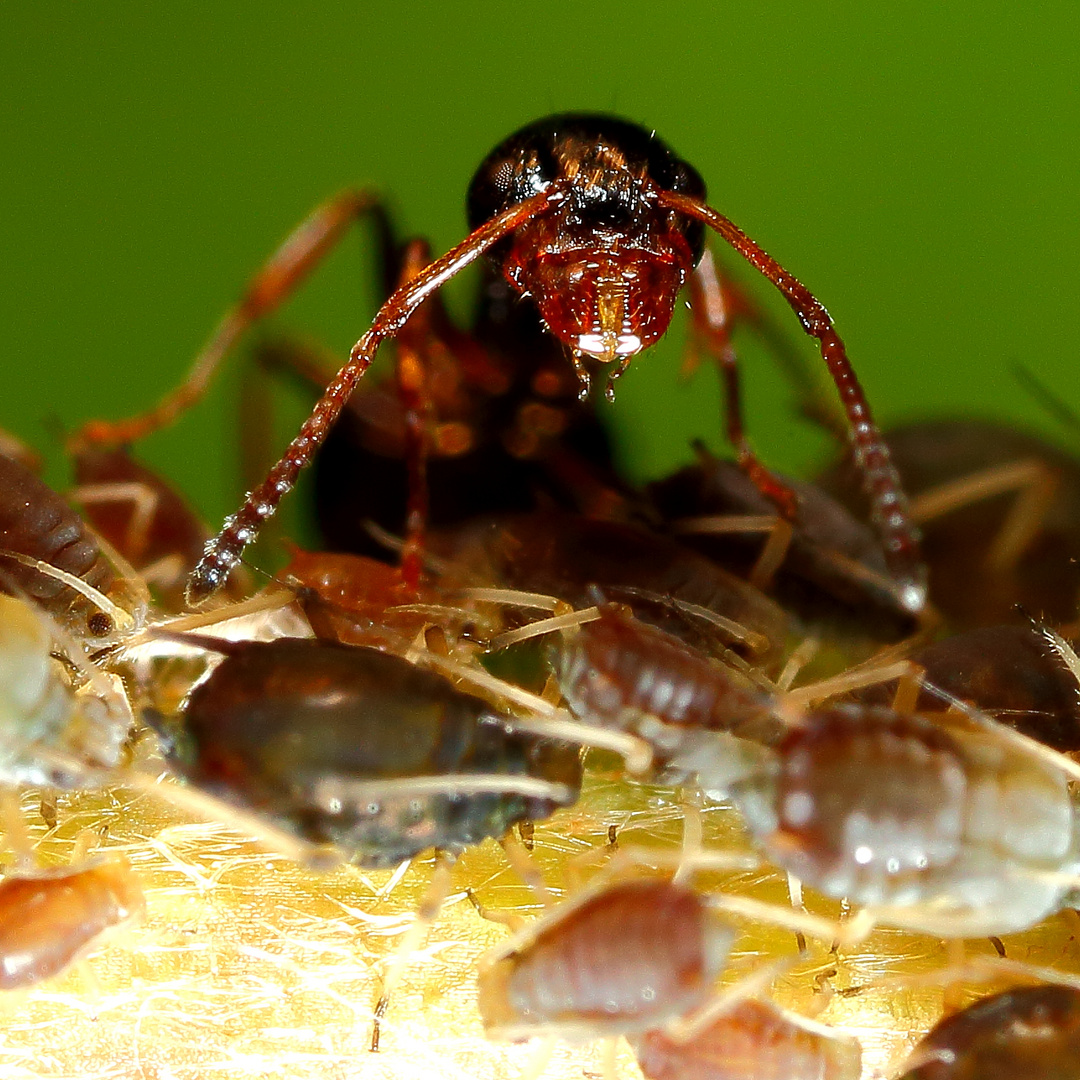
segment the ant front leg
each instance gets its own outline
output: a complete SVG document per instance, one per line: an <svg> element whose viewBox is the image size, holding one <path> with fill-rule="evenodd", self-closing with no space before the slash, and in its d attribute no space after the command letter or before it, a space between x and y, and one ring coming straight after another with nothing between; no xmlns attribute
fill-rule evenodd
<svg viewBox="0 0 1080 1080"><path fill-rule="evenodd" d="M69 451L78 453L90 447L127 445L173 423L180 415L203 397L220 364L252 325L281 306L336 245L351 224L366 214L373 214L381 226L382 208L375 195L367 191L348 190L339 194L319 207L295 228L250 281L240 301L225 314L197 356L186 378L147 412L119 421L93 421L85 425L69 439Z"/></svg>
<svg viewBox="0 0 1080 1080"><path fill-rule="evenodd" d="M738 463L761 493L775 505L785 520L792 521L797 517L797 500L795 492L766 468L753 451L746 436L743 421L738 360L731 338L732 329L737 314L732 308L732 295L720 278L711 252L707 248L690 281L694 333L698 340L716 359L724 385L726 404L725 415L727 436L736 452Z"/></svg>
<svg viewBox="0 0 1080 1080"><path fill-rule="evenodd" d="M870 406L846 353L845 346L826 308L808 289L723 214L687 195L662 190L657 197L660 204L698 221L715 231L779 290L796 315L807 334L817 339L822 357L838 391L848 426L850 443L864 489L870 501L872 518L882 540L883 551L905 608L918 614L926 607L927 571L921 555L920 534L910 514L906 497L888 447L872 417Z"/></svg>
<svg viewBox="0 0 1080 1080"><path fill-rule="evenodd" d="M187 602L201 604L219 589L249 542L255 539L262 524L273 515L282 498L294 487L301 470L310 463L356 386L370 366L382 341L396 337L419 305L458 272L481 256L490 246L547 207L558 197L541 193L507 209L472 232L465 240L429 265L412 280L397 290L383 305L366 334L353 346L348 360L335 377L279 461L208 545L200 562L188 581Z"/></svg>

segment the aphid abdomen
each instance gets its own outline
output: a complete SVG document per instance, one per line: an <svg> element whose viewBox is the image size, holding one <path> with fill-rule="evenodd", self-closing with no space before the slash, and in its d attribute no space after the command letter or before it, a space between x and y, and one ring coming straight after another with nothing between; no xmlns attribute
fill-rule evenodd
<svg viewBox="0 0 1080 1080"><path fill-rule="evenodd" d="M1045 985L1017 988L986 998L939 1023L915 1049L900 1080L1067 1080L1077 1075L1080 1058L1080 991L1066 986Z"/></svg>
<svg viewBox="0 0 1080 1080"><path fill-rule="evenodd" d="M480 972L480 1011L489 1034L517 1037L558 1032L586 1037L647 1029L696 1006L705 999L730 950L733 932L712 920L703 901L690 891L665 882L637 881L615 886L552 918L529 943Z"/></svg>
<svg viewBox="0 0 1080 1080"><path fill-rule="evenodd" d="M46 563L81 579L98 591L107 592L113 581L113 575L98 546L81 519L58 495L24 466L0 454L0 550L14 552ZM0 587L11 592L13 586L41 603L46 610L60 618L83 618L98 610L71 588L56 579L9 558L0 561Z"/></svg>
<svg viewBox="0 0 1080 1080"><path fill-rule="evenodd" d="M946 733L920 720L880 710L836 709L811 714L805 726L793 730L779 746L779 763L772 797L751 805L746 817L766 849L782 866L831 896L849 896L858 903L890 903L921 898L920 879L936 868L947 867L961 856L967 818L969 787L961 749ZM768 803L773 820L760 808Z"/></svg>
<svg viewBox="0 0 1080 1080"><path fill-rule="evenodd" d="M496 836L525 816L547 817L556 805L551 799L514 793L459 792L448 782L445 794L437 789L439 777L466 774L473 777L539 776L575 791L580 779L575 746L550 753L543 740L514 731L485 702L455 689L443 678L390 654L370 649L307 640L283 639L239 647L190 695L171 757L191 781L232 803L267 815L286 829L312 842L339 844L355 861L368 866L392 865L431 846L455 850L489 836ZM415 788L411 781L435 780L436 790Z"/></svg>
<svg viewBox="0 0 1080 1080"><path fill-rule="evenodd" d="M661 751L675 751L687 731L721 731L770 744L783 730L771 716L764 695L736 670L721 667L669 635L622 612L616 605L605 605L598 620L584 625L563 647L560 659L561 686L570 706L579 716L604 726L617 726L646 736L646 728Z"/></svg>
<svg viewBox="0 0 1080 1080"><path fill-rule="evenodd" d="M632 1040L640 1067L647 1080L858 1080L861 1074L860 1048L853 1039L830 1037L802 1026L771 1005L748 999L725 1013L698 1035L686 1042L674 1040L662 1030L654 1030Z"/></svg>
<svg viewBox="0 0 1080 1080"><path fill-rule="evenodd" d="M114 858L83 869L67 869L31 877L11 877L0 883L0 989L10 989L28 985L57 973L74 960L80 952L105 930L142 914L146 903L139 883L125 858Z"/></svg>

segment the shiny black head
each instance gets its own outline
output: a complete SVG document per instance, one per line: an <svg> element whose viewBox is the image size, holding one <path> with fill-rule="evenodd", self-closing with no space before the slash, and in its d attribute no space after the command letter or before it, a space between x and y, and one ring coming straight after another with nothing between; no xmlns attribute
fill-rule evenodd
<svg viewBox="0 0 1080 1080"><path fill-rule="evenodd" d="M705 183L694 167L678 157L655 133L625 120L597 113L563 113L535 121L509 136L491 151L474 174L466 198L470 231L504 210L545 189L559 179L575 178L572 188L578 209L590 225L617 230L625 225L633 211L636 178L642 178L662 189L705 200ZM696 263L703 251L704 229L700 223L687 221L683 231Z"/></svg>

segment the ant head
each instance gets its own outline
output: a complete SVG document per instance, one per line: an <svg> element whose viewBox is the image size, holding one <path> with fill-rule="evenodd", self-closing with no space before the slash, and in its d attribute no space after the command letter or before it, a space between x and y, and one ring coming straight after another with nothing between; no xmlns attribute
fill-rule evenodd
<svg viewBox="0 0 1080 1080"><path fill-rule="evenodd" d="M659 192L674 192L703 201L706 189L699 174L652 134L635 125L600 115L568 114L536 122L509 137L485 159L471 183L468 196L470 227L474 229L495 215L542 192L552 191L550 207L526 222L489 252L513 287L534 300L548 329L570 348L585 394L590 380L583 361L618 362L612 380L625 369L629 359L661 337L669 325L678 293L702 253L704 241L702 224L659 204Z"/></svg>

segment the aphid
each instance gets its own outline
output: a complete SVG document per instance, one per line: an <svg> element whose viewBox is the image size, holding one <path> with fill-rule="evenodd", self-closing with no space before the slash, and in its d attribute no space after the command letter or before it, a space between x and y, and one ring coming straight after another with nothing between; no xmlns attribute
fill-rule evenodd
<svg viewBox="0 0 1080 1080"><path fill-rule="evenodd" d="M225 659L190 694L174 732L166 721L153 721L165 733L167 757L177 771L202 790L265 818L311 844L336 844L352 861L367 866L390 866L434 846L452 853L490 836L499 837L518 820L543 817L574 800L581 779L577 747L514 730L514 721L479 698L455 689L446 679L387 652L317 641L281 639L273 642L221 644Z"/></svg>
<svg viewBox="0 0 1080 1080"><path fill-rule="evenodd" d="M27 601L0 594L0 784L69 787L102 782L103 776L122 762L125 744L133 722L126 696L114 678L88 667L82 674L87 679L77 693L58 662L52 658L53 640L47 624Z"/></svg>
<svg viewBox="0 0 1080 1080"><path fill-rule="evenodd" d="M98 544L83 521L62 498L22 464L0 453L0 589L28 596L79 637L103 637L114 630L114 618L96 602L54 576L4 554L11 553L47 564L80 580L98 593L108 595L118 583Z"/></svg>
<svg viewBox="0 0 1080 1080"><path fill-rule="evenodd" d="M1080 883L1080 827L1066 769L1002 729L942 727L918 716L875 707L851 705L813 711L779 743L773 768L735 787L734 798L762 850L777 865L823 893L866 907L865 919L946 938L1001 935L1026 929L1073 901Z"/></svg>
<svg viewBox="0 0 1080 1080"><path fill-rule="evenodd" d="M631 1038L640 1068L647 1080L859 1080L862 1074L859 1042L762 1001L748 1000L738 1003L689 1040L675 1038L660 1028Z"/></svg>
<svg viewBox="0 0 1080 1080"><path fill-rule="evenodd" d="M488 1036L515 1041L539 1034L579 1040L650 1030L703 1005L725 965L736 934L695 891L664 881L639 880L617 884L561 905L483 957L479 968L479 1008Z"/></svg>
<svg viewBox="0 0 1080 1080"><path fill-rule="evenodd" d="M509 137L484 160L470 186L467 202L472 232L463 242L419 272L386 301L286 453L209 546L189 583L189 600L200 602L223 584L226 574L309 462L383 341L396 337L419 305L465 266L487 252L515 291L531 296L546 327L568 347L585 395L594 364L612 364L607 392L633 356L657 340L668 328L678 294L703 253L705 226L716 231L782 292L807 332L819 340L822 355L840 391L856 457L891 571L909 610L921 610L925 595L916 532L909 519L903 494L841 340L821 303L732 223L704 203L704 184L696 171L644 128L597 114L569 114L536 122ZM151 416L168 418L202 390L213 366L243 328L280 298L307 271L354 217L371 208L370 197L349 193L317 212L294 236L259 277L198 362L189 382ZM731 430L743 462L769 496L791 514L794 510L786 489L755 461L737 423ZM729 384L735 385L734 368L726 367Z"/></svg>
<svg viewBox="0 0 1080 1080"><path fill-rule="evenodd" d="M430 549L471 583L482 583L555 597L579 609L591 605L596 586L609 599L627 602L640 616L677 634L684 632L687 620L681 612L695 607L716 618L698 621L700 640L718 640L766 665L778 656L787 636L788 620L782 609L747 583L669 538L637 526L554 511L480 519L455 530L443 530L430 536Z"/></svg>
<svg viewBox="0 0 1080 1080"><path fill-rule="evenodd" d="M73 465L78 486L72 497L81 504L93 529L138 572L141 578L152 587L166 610L175 611L183 607L183 580L198 561L210 533L180 494L158 475L134 459L125 447L111 449L89 448L75 455ZM233 595L241 593L246 582L234 573L230 580Z"/></svg>
<svg viewBox="0 0 1080 1080"><path fill-rule="evenodd" d="M649 497L678 538L771 595L811 630L841 637L866 636L879 641L896 641L914 632L918 624L888 574L884 555L875 532L814 484L782 478L798 503L798 516L792 524L777 515L776 509L735 463L717 459L698 446L698 462L648 486Z"/></svg>
<svg viewBox="0 0 1080 1080"><path fill-rule="evenodd" d="M910 654L910 660L922 670L923 688L918 697L916 708L925 711L946 710L956 701L968 703L994 719L1060 752L1071 753L1080 750L1080 666L1070 645L1048 627L1037 625L1008 625L977 628L940 640ZM892 687L885 684L860 692L860 699L887 704Z"/></svg>
<svg viewBox="0 0 1080 1080"><path fill-rule="evenodd" d="M929 571L929 590L933 604L956 630L1006 623L1015 617L1016 606L1056 626L1075 620L1080 591L1080 465L1074 457L1036 437L999 424L982 421L956 420L921 423L890 430L887 440L902 481L912 498L911 511L924 533L923 552ZM858 477L848 464L831 471L818 481L859 514L866 504L856 493Z"/></svg>
<svg viewBox="0 0 1080 1080"><path fill-rule="evenodd" d="M116 856L97 859L81 867L36 872L26 875L9 875L0 882L0 990L24 987L61 972L110 929L142 917L146 904L139 881L125 858Z"/></svg>
<svg viewBox="0 0 1080 1080"><path fill-rule="evenodd" d="M666 633L639 620L616 604L601 604L598 618L583 625L558 645L556 662L561 690L570 708L586 722L643 737L654 750L654 765L662 771L664 780L682 782L692 775L705 792L724 792L736 778L754 773L762 767L764 753L747 742L768 746L778 742L787 728L774 715L774 698L751 678L731 667L723 666Z"/></svg>
<svg viewBox="0 0 1080 1080"><path fill-rule="evenodd" d="M900 1080L1073 1080L1080 1075L1080 991L1068 986L1045 985L1016 988L982 999L965 1010L940 1022L917 1046L906 1065Z"/></svg>

